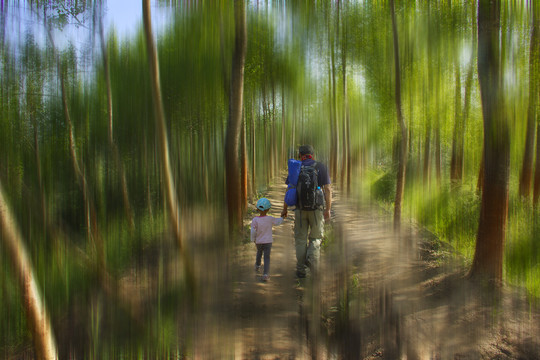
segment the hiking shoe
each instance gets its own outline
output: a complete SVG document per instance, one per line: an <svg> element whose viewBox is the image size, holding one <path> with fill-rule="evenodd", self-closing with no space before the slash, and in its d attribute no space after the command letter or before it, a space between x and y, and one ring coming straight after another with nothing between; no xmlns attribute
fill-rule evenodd
<svg viewBox="0 0 540 360"><path fill-rule="evenodd" d="M262 277L262 281L263 281L265 282L269 280L270 276L268 274L264 274Z"/></svg>
<svg viewBox="0 0 540 360"><path fill-rule="evenodd" d="M255 272L258 273L261 271L262 265L255 265Z"/></svg>
<svg viewBox="0 0 540 360"><path fill-rule="evenodd" d="M306 274L304 273L302 273L298 271L296 271L296 278L301 279L306 278Z"/></svg>

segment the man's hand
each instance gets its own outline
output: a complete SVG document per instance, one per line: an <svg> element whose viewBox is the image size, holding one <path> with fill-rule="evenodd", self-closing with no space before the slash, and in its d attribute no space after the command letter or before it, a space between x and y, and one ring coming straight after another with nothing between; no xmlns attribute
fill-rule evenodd
<svg viewBox="0 0 540 360"><path fill-rule="evenodd" d="M325 209L324 214L324 219L327 223L330 219L330 211L329 209Z"/></svg>
<svg viewBox="0 0 540 360"><path fill-rule="evenodd" d="M288 213L288 210L287 209L283 209L281 213L281 217L286 218Z"/></svg>

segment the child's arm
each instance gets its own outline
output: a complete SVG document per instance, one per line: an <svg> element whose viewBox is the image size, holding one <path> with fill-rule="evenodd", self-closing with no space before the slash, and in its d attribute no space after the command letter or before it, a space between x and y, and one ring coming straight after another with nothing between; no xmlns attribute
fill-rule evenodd
<svg viewBox="0 0 540 360"><path fill-rule="evenodd" d="M255 243L256 239L256 235L257 229L256 221L253 220L251 224L251 233L250 237L251 241Z"/></svg>
<svg viewBox="0 0 540 360"><path fill-rule="evenodd" d="M283 217L278 217L280 218L273 218L273 225L281 225L283 223L284 219Z"/></svg>

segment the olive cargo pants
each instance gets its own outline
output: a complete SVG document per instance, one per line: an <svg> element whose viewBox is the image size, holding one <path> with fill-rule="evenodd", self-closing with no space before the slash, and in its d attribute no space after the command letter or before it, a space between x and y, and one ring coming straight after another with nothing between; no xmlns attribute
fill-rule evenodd
<svg viewBox="0 0 540 360"><path fill-rule="evenodd" d="M306 266L309 266L312 273L317 270L320 257L320 247L322 238L324 234L324 219L323 210L303 210L295 209L295 225L294 230L296 257L297 259L296 273L298 277L305 277L306 273Z"/></svg>

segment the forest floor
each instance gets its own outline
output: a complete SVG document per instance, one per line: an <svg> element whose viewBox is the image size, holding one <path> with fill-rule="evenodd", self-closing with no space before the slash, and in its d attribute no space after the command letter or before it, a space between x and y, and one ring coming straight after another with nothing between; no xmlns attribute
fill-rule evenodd
<svg viewBox="0 0 540 360"><path fill-rule="evenodd" d="M318 276L299 281L295 277L295 257L292 216L274 230L274 242L271 254L271 279L265 283L254 270L255 246L246 240L234 250L231 264L226 265L230 277L221 280L224 286L233 289L229 296L220 296L223 287L215 286L213 290L206 289L206 320L199 319L192 345L194 358L222 357L244 359L530 359L540 359L540 313L537 306L531 305L523 291L507 286L495 293L466 278L466 270L454 256L450 247L442 244L432 235L409 224L404 224L402 234L396 235L392 229L391 217L375 206L354 203L334 194L332 222L327 227L327 238L321 254L321 270ZM285 186L272 186L266 195L274 205L269 215L279 216Z"/></svg>

